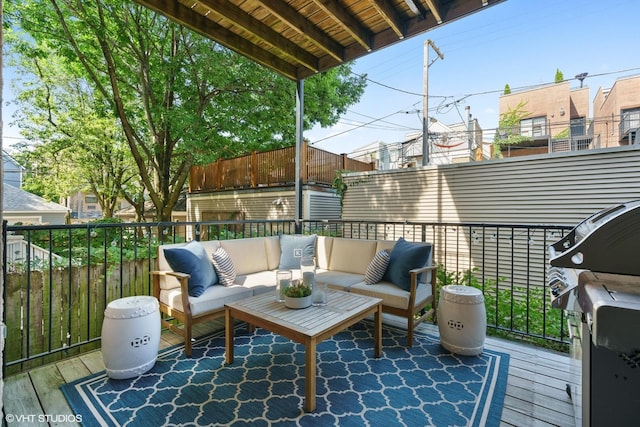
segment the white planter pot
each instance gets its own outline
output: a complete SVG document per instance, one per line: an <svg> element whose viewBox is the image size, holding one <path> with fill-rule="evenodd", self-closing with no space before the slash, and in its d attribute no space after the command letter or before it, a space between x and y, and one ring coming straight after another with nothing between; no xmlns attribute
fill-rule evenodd
<svg viewBox="0 0 640 427"><path fill-rule="evenodd" d="M312 297L310 294L309 296L298 298L285 296L285 306L289 308L295 309L299 309L306 308L310 306L312 302Z"/></svg>

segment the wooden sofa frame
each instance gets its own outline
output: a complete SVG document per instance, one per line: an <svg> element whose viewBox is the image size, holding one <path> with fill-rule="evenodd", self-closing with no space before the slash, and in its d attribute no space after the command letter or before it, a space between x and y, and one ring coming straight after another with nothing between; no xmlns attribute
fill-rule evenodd
<svg viewBox="0 0 640 427"><path fill-rule="evenodd" d="M432 316L434 325L437 321L436 292L437 268L436 264L416 269L410 270L411 286L408 308L403 310L395 307L383 306L383 312L399 316L407 319L407 330L408 332L407 343L408 348L413 346L413 335L415 327L424 321L430 316ZM431 271L431 279L430 283L432 290L431 295L422 301L415 302L417 291L418 277L421 273L425 273ZM431 308L427 311L425 307L430 304Z"/></svg>
<svg viewBox="0 0 640 427"><path fill-rule="evenodd" d="M193 334L192 329L193 325L213 320L217 318L224 317L225 311L224 307L196 316L192 315L188 298L188 280L191 275L178 272L170 271L152 271L154 296L158 299L160 312L166 314L167 317L161 315L161 325L178 334L184 338L185 346L185 353L187 357L191 357L192 353L192 344ZM180 281L182 305L185 311L180 311L174 308L168 306L160 301L160 276L167 275L176 277ZM170 320L174 319L182 324L182 328Z"/></svg>
<svg viewBox="0 0 640 427"><path fill-rule="evenodd" d="M185 344L185 354L190 358L192 353L193 325L213 320L224 316L225 311L224 307L220 308L195 316L191 313L188 292L188 280L191 275L173 271L152 271L154 296L159 300L159 311L167 316L161 316L161 325L183 337ZM436 292L437 266L431 265L409 271L410 275L410 294L408 307L405 309L389 306L383 304L383 312L407 319L407 346L412 347L415 327L432 315L433 323L437 322ZM178 310L160 302L160 279L161 275L169 275L177 278L180 284L182 304L184 311ZM419 274L431 271L431 295L422 301L415 301ZM175 320L181 323L182 327L175 324ZM424 309L428 305L432 305L429 310ZM430 259L435 259L434 253ZM248 325L249 330L252 326ZM432 253L434 248L432 244Z"/></svg>

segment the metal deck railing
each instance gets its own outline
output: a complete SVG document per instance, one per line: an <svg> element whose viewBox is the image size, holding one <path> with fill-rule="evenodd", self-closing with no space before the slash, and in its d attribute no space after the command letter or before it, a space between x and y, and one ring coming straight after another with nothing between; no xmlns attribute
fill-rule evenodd
<svg viewBox="0 0 640 427"><path fill-rule="evenodd" d="M73 225L9 226L5 224L4 298L7 333L3 368L9 374L99 348L104 309L111 300L128 296L151 295L150 271L155 269L157 245L190 240L219 240L280 234L307 233L353 238L395 240L401 237L411 241L425 241L434 243L435 260L439 265L438 286L456 283L478 287L484 294L490 331L548 346L567 346L568 336L563 312L551 308L549 294L546 287L547 247L571 229L567 226L506 224L345 221L231 221L152 223L111 223L99 222ZM7 241L19 235L26 246L19 258L13 257ZM35 246L44 255L35 257Z"/></svg>

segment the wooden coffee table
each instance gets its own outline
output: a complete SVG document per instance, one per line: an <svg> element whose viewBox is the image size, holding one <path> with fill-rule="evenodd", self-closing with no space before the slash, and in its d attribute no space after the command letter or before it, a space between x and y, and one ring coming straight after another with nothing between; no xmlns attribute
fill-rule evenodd
<svg viewBox="0 0 640 427"><path fill-rule="evenodd" d="M373 314L375 319L374 350L375 357L380 357L382 344L382 299L339 291L329 290L328 295L328 302L326 306L312 306L305 309L296 310L285 307L284 303L277 302L272 292L252 297L225 305L226 335L226 364L232 364L234 360L234 319L238 319L305 345L306 360L305 373L305 411L312 412L316 406L316 348L317 344L341 331Z"/></svg>

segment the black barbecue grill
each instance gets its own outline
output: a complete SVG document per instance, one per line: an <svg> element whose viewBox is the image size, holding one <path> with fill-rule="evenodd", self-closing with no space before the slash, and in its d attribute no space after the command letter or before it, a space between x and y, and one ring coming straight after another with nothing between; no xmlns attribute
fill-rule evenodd
<svg viewBox="0 0 640 427"><path fill-rule="evenodd" d="M574 403L577 426L612 426L639 425L640 405L640 200L613 206L598 212L585 219L563 238L549 247L550 265L548 273L548 284L551 292L552 306L566 310L568 319L575 321L570 326L573 341L572 356L578 379L575 383L569 384L571 397Z"/></svg>

